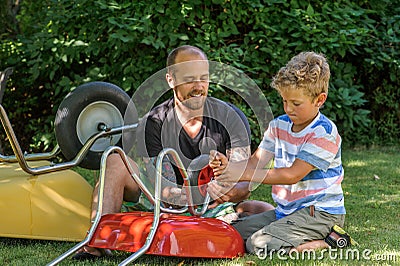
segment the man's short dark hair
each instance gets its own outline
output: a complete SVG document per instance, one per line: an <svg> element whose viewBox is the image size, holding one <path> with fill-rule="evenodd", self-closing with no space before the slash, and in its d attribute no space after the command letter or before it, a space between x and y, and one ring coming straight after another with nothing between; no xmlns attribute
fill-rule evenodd
<svg viewBox="0 0 400 266"><path fill-rule="evenodd" d="M176 63L176 58L179 53L185 51L189 51L189 52L194 54L198 54L202 55L205 59L206 60L208 60L207 55L199 48L194 46L188 45L182 45L184 46L180 46L172 50L169 54L167 58L167 69L169 73L170 71L170 67Z"/></svg>

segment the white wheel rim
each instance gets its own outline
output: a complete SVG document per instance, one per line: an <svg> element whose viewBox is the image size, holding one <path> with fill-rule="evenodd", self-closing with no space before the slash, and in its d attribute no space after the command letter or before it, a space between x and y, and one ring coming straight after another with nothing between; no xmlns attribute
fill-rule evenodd
<svg viewBox="0 0 400 266"><path fill-rule="evenodd" d="M104 101L98 101L90 104L84 108L77 119L76 130L77 135L82 145L85 144L88 139L95 134L100 132L98 128L99 124L104 124L108 128L116 127L123 125L123 118L119 110L112 104L108 102ZM104 151L107 147L115 145L121 139L121 134L116 134L105 138L101 138L95 141L90 150L94 152L100 152Z"/></svg>

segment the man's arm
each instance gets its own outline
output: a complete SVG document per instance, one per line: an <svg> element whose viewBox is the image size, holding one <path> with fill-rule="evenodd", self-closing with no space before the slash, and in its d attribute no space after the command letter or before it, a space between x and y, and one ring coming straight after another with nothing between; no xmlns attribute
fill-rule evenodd
<svg viewBox="0 0 400 266"><path fill-rule="evenodd" d="M162 179L161 178L162 193L161 197L164 203L165 203L169 206L181 207L186 205L186 198L181 189L177 187L176 180L176 176L174 170L170 161L168 157L164 157L162 164L162 169L161 173ZM146 179L151 182L146 182L147 186L151 186L151 191L155 190L154 189L155 179L157 175L156 163L157 157L150 158L143 158L143 162L145 163L146 167Z"/></svg>
<svg viewBox="0 0 400 266"><path fill-rule="evenodd" d="M174 170L170 161L168 157L164 157L162 164L162 177L169 181L174 183L175 185L176 183L176 178ZM146 170L151 172L155 174L156 172L156 163L157 157L154 157L150 158L144 158L143 160L146 166ZM155 175L153 175L153 184L155 180Z"/></svg>

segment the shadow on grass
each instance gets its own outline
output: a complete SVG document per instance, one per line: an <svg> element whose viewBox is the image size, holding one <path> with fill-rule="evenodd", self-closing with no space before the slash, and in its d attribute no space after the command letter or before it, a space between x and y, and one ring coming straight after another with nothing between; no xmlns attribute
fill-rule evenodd
<svg viewBox="0 0 400 266"><path fill-rule="evenodd" d="M398 240L400 236L400 213L398 210L400 206L400 153L397 148L391 147L386 148L353 150L346 150L343 154L343 161L345 172L345 178L343 184L343 188L345 195L345 204L347 212L346 219L346 225L349 231L353 232L354 236L363 247L375 250L380 250L384 246L391 249L399 250L400 246Z"/></svg>

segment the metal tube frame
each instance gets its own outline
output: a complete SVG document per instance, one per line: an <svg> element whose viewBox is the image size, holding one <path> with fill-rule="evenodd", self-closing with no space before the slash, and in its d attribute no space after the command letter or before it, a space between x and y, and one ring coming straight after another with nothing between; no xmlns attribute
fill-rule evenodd
<svg viewBox="0 0 400 266"><path fill-rule="evenodd" d="M183 175L184 179L184 184L186 188L188 202L189 212L193 215L199 215L203 214L206 210L209 202L210 197L207 192L205 202L200 212L195 209L193 205L193 200L187 173L184 166L177 153L174 149L170 148L164 148L159 154L157 158L156 165L156 169L157 169L155 185L154 212L154 218L152 226L150 231L146 239L144 246L120 263L119 266L124 266L134 261L142 255L149 249L152 242L154 238L159 224L160 216L162 215L161 210L165 212L173 213L175 211L172 209L165 209L161 207L161 195L162 163L163 159L167 154L171 155ZM136 181L139 179L133 171L133 177Z"/></svg>
<svg viewBox="0 0 400 266"><path fill-rule="evenodd" d="M113 151L119 150L115 147L108 147L104 152L101 158L100 177L99 175L98 201L96 214L95 218L92 222L92 224L85 239L60 256L46 265L51 266L56 265L69 256L73 253L77 251L88 243L94 234L95 230L97 227L101 217L103 204L105 171L106 165L106 160L109 154Z"/></svg>
<svg viewBox="0 0 400 266"><path fill-rule="evenodd" d="M91 147L97 139L108 136L122 133L123 130L132 130L137 129L138 123L107 129L95 134L89 138L72 161L36 167L30 167L26 161L32 161L53 158L60 152L58 145L49 153L30 154L26 155L22 150L6 113L4 108L0 103L0 119L10 143L15 156L8 156L0 155L0 162L18 162L22 169L29 174L36 175L43 174L60 170L65 170L73 167L79 165L89 151Z"/></svg>
<svg viewBox="0 0 400 266"><path fill-rule="evenodd" d="M56 265L90 242L99 223L102 215L102 208L103 204L106 162L107 158L111 152L117 152L121 157L127 169L140 188L148 198L154 205L154 219L149 233L143 246L119 264L121 266L126 265L134 261L148 251L154 238L159 225L162 212L169 213L182 213L187 211L188 207L185 207L179 210L168 209L161 206L162 163L163 159L166 155L170 154L181 170L184 177L184 184L187 189L186 191L189 205L189 210L192 215L201 215L206 211L210 198L209 194L207 193L205 201L200 211L198 211L190 204L193 204L192 194L190 188L190 182L188 182L188 175L175 149L167 148L161 151L158 156L156 162L156 168L155 193L154 198L135 172L129 161L128 157L120 147L115 146L111 146L104 151L101 160L98 191L98 201L96 214L91 226L85 239L57 258L48 264L46 265L51 266Z"/></svg>
<svg viewBox="0 0 400 266"><path fill-rule="evenodd" d="M154 197L137 175L131 165L125 152L119 147L115 146L111 146L106 149L101 157L98 194L98 201L96 214L91 226L85 239L63 254L48 264L49 266L56 265L84 246L89 243L101 219L103 203L105 178L106 160L111 152L116 152L120 155L132 177L138 184L140 188L154 206L154 217L151 229L147 237L144 246L123 261L119 265L126 265L135 260L142 255L147 252L155 236L160 220L161 212L180 214L189 211L192 215L199 216L203 214L207 209L210 199L208 192L204 203L200 211L193 205L193 200L188 175L176 151L170 148L165 149L161 151L157 158L156 165L157 170L155 184L155 193ZM23 152L7 115L3 106L0 103L0 119L15 156L7 156L0 154L0 162L4 162L13 163L18 162L22 169L29 174L36 175L67 169L79 165L91 147L97 139L115 134L120 134L124 130L133 130L137 128L138 124L127 125L108 129L95 134L89 138L72 161L37 167L30 167L26 161L46 160L53 158L59 154L60 150L57 144L52 151L48 153L27 154ZM180 209L172 209L161 206L161 196L162 162L164 157L170 154L181 170L184 181L188 203L186 206Z"/></svg>

